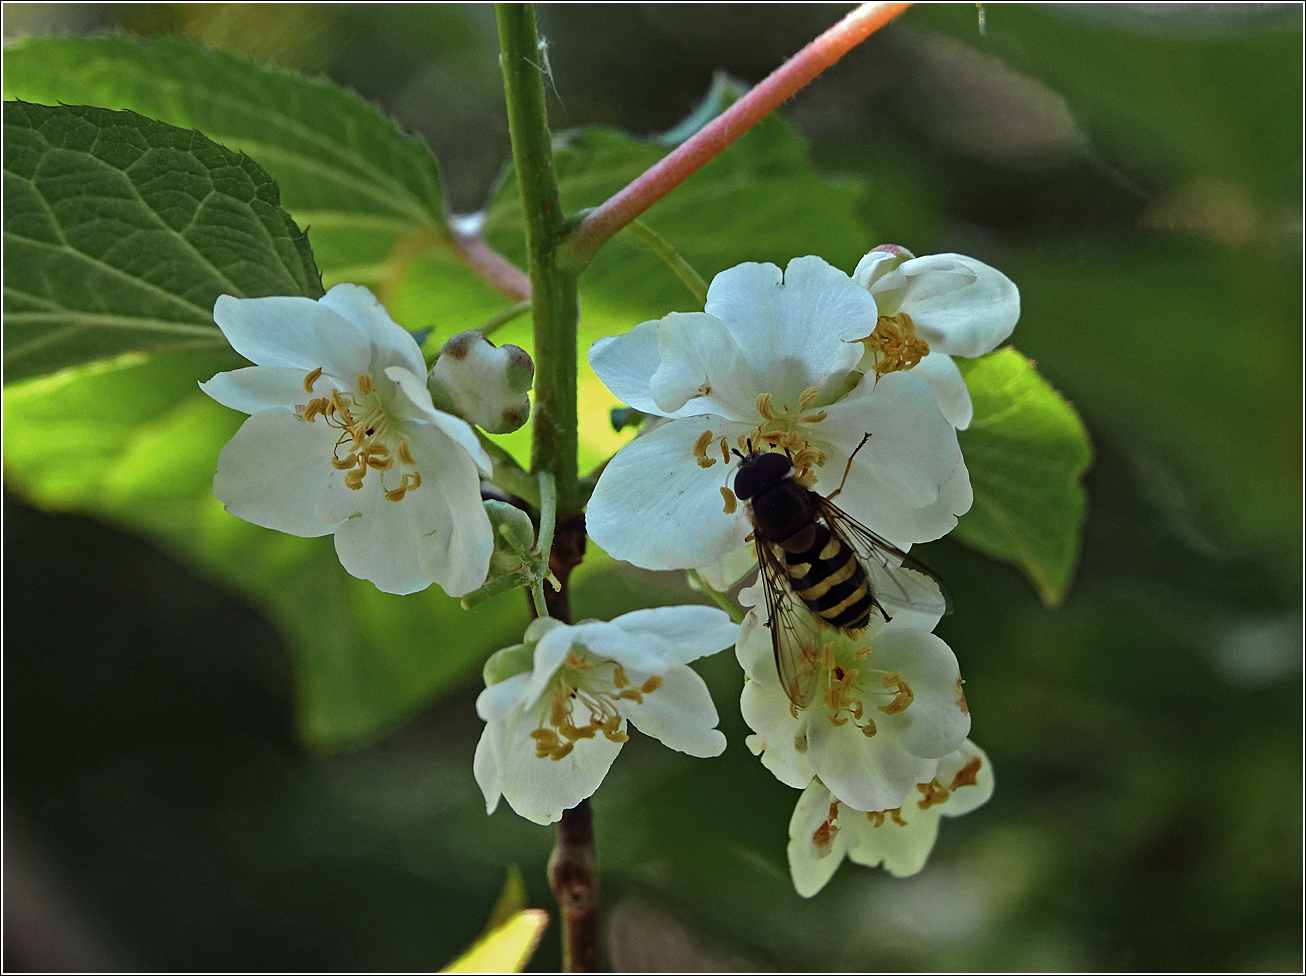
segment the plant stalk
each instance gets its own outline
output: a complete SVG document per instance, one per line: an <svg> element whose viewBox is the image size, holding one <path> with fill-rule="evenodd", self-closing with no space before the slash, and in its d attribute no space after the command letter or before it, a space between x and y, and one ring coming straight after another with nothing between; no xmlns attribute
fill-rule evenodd
<svg viewBox="0 0 1306 976"><path fill-rule="evenodd" d="M546 108L540 38L532 4L496 4L496 17L513 155L526 227L534 336L534 377L532 473L551 473L556 487L557 524L549 564L561 587L556 591L544 586L535 598L546 601L548 615L570 623L569 574L583 557L585 537L577 470L577 325L579 314L577 278L580 269L565 271L559 267L558 248L566 232L554 166ZM568 972L594 972L598 966L598 873L589 800L563 813L549 865L550 884L560 907L563 936L563 969Z"/></svg>
<svg viewBox="0 0 1306 976"><path fill-rule="evenodd" d="M711 122L587 216L570 233L562 249L561 260L567 269L578 272L586 267L603 244L678 185L684 181L818 75L912 4L908 3L864 3L801 50Z"/></svg>

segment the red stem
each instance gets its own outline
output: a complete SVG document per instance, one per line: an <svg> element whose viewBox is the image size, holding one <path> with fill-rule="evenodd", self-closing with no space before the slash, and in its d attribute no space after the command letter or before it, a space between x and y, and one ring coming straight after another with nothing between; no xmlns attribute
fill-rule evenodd
<svg viewBox="0 0 1306 976"><path fill-rule="evenodd" d="M913 4L909 3L867 3L860 6L796 54L705 127L584 218L571 233L559 252L559 259L577 271L587 265L600 246L681 183L857 45Z"/></svg>
<svg viewBox="0 0 1306 976"><path fill-rule="evenodd" d="M453 236L454 250L460 260L483 280L502 294L516 302L524 301L531 297L530 277L506 258L490 247L479 235L455 232Z"/></svg>

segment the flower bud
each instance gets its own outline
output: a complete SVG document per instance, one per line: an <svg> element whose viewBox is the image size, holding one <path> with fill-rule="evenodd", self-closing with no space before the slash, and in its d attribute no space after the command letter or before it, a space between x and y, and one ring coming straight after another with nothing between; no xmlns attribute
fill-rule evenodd
<svg viewBox="0 0 1306 976"><path fill-rule="evenodd" d="M529 417L530 405L528 394L533 380L534 366L530 356L521 348L511 345L496 347L478 331L467 331L451 337L446 343L428 379L428 387L437 408L461 417L491 433L508 433L521 427Z"/></svg>
<svg viewBox="0 0 1306 976"><path fill-rule="evenodd" d="M524 511L506 502L490 499L483 503L494 533L494 550L491 557L489 578L494 579L520 571L526 566L522 555L531 551L535 541L535 530L530 518Z"/></svg>

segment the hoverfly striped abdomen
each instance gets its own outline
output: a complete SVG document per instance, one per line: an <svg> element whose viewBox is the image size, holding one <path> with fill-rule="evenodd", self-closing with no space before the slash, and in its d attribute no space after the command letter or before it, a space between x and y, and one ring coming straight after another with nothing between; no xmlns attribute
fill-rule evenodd
<svg viewBox="0 0 1306 976"><path fill-rule="evenodd" d="M853 549L834 535L825 524L813 524L813 542L804 552L784 551L785 569L795 595L814 613L831 625L841 630L855 632L867 626L876 601L870 590L866 572Z"/></svg>

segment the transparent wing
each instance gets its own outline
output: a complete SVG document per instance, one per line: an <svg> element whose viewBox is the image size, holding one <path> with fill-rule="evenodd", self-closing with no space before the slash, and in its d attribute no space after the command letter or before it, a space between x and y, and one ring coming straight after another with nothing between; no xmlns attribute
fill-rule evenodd
<svg viewBox="0 0 1306 976"><path fill-rule="evenodd" d="M830 530L854 550L866 571L874 600L887 619L901 610L940 615L950 613L951 605L942 582L924 565L851 517L826 499L821 498L820 513Z"/></svg>
<svg viewBox="0 0 1306 976"><path fill-rule="evenodd" d="M766 626L770 632L775 661L781 684L789 698L798 709L806 708L813 696L819 672L819 657L823 625L792 592L779 554L770 544L759 539L756 543L761 579L766 601L767 615Z"/></svg>

